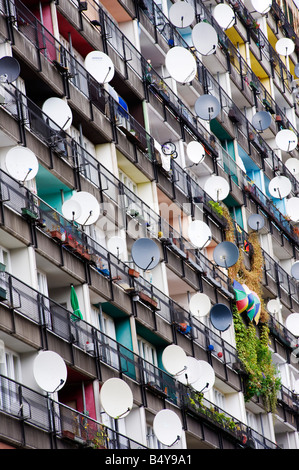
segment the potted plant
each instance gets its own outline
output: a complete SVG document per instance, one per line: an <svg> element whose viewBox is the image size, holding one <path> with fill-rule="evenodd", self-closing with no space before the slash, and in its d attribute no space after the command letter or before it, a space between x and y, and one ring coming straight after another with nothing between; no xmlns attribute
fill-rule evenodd
<svg viewBox="0 0 299 470"><path fill-rule="evenodd" d="M152 296L152 297L145 293L146 292L140 291L139 294L139 299L146 304L152 307L157 308L158 304L158 302L156 298Z"/></svg>
<svg viewBox="0 0 299 470"><path fill-rule="evenodd" d="M134 269L133 268L129 268L129 271L128 272L130 276L137 278L139 277L140 273Z"/></svg>

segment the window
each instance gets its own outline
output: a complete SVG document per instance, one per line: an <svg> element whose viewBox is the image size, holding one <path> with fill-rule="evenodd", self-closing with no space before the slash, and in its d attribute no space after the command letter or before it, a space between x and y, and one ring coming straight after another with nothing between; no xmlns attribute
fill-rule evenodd
<svg viewBox="0 0 299 470"><path fill-rule="evenodd" d="M119 360L117 348L116 335L114 320L109 316L103 313L102 318L102 326L103 332L106 336L103 337L102 352L102 357L105 362L115 368L119 369Z"/></svg>
<svg viewBox="0 0 299 470"><path fill-rule="evenodd" d="M8 380L4 377L0 377L0 408L8 411L12 411L15 409L19 410L18 402L17 385L12 381L20 381L21 377L20 370L20 361L18 355L6 349L4 356L4 361L0 365L0 374L12 380Z"/></svg>
<svg viewBox="0 0 299 470"><path fill-rule="evenodd" d="M221 409L224 410L225 408L225 398L224 394L223 394L219 391L218 390L214 390L214 394L215 404L216 405Z"/></svg>
<svg viewBox="0 0 299 470"><path fill-rule="evenodd" d="M156 349L148 342L141 337L137 337L139 355L147 362L144 362L144 369L145 381L148 383L152 383L158 386L158 380L159 378L157 374L158 370L154 368L158 366Z"/></svg>

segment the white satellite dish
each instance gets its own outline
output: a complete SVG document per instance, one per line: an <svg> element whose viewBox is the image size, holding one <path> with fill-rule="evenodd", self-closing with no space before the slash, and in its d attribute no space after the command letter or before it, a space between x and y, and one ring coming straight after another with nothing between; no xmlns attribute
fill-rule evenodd
<svg viewBox="0 0 299 470"><path fill-rule="evenodd" d="M118 236L114 236L110 238L109 238L107 242L107 247L109 251L117 257L125 251L126 247L126 241L122 238Z"/></svg>
<svg viewBox="0 0 299 470"><path fill-rule="evenodd" d="M197 66L195 58L189 50L183 47L175 46L168 51L166 55L165 61L165 65L171 77L178 82L183 84L191 82L194 78L196 74L197 70Z"/></svg>
<svg viewBox="0 0 299 470"><path fill-rule="evenodd" d="M20 146L15 146L8 151L5 158L5 163L7 171L12 177L22 182L27 181L33 179L36 175L38 171L39 165L37 158L33 152L29 148Z"/></svg>
<svg viewBox="0 0 299 470"><path fill-rule="evenodd" d="M224 200L229 194L230 189L229 184L226 180L226 179L220 176L214 175L210 177L209 177L206 182L204 186L204 189L207 194L216 202Z"/></svg>
<svg viewBox="0 0 299 470"><path fill-rule="evenodd" d="M214 386L215 380L215 374L214 370L211 365L207 362L202 360L198 360L198 369L200 373L200 375L196 382L192 383L192 388L199 392L207 392Z"/></svg>
<svg viewBox="0 0 299 470"><path fill-rule="evenodd" d="M88 53L84 61L84 65L86 69L92 76L96 80L101 84L107 83L111 81L114 76L115 70L114 65L112 61L108 55L101 51L93 51Z"/></svg>
<svg viewBox="0 0 299 470"><path fill-rule="evenodd" d="M100 398L102 406L105 412L111 417L115 419L123 418L129 414L133 406L133 395L131 390L128 384L124 380L117 378L111 378L106 381L103 384L100 391Z"/></svg>
<svg viewBox="0 0 299 470"><path fill-rule="evenodd" d="M205 157L205 150L203 146L200 142L196 141L191 141L187 146L186 150L189 160L196 165L203 162Z"/></svg>
<svg viewBox="0 0 299 470"><path fill-rule="evenodd" d="M171 410L163 409L157 413L153 421L153 430L155 435L160 442L164 445L170 447L180 439L182 434L182 424L177 414Z"/></svg>
<svg viewBox="0 0 299 470"><path fill-rule="evenodd" d="M63 359L56 352L52 351L41 351L37 356L34 361L33 366L33 374L36 382L40 388L49 393L53 393L61 389L64 385L66 381L67 375L67 370L66 365Z"/></svg>
<svg viewBox="0 0 299 470"><path fill-rule="evenodd" d="M294 262L291 268L291 273L292 277L293 277L297 280L299 280L299 261L295 261L297 262Z"/></svg>
<svg viewBox="0 0 299 470"><path fill-rule="evenodd" d="M269 12L271 8L272 2L272 0L251 0L251 3L254 10L263 15Z"/></svg>
<svg viewBox="0 0 299 470"><path fill-rule="evenodd" d="M202 293L195 293L191 298L189 302L189 309L192 315L196 317L202 317L207 315L210 311L211 307L211 303L210 299L206 294Z"/></svg>
<svg viewBox="0 0 299 470"><path fill-rule="evenodd" d="M207 246L211 243L212 237L212 233L209 227L205 222L198 220L194 220L189 224L188 231L188 236L192 244L196 247L201 249Z"/></svg>
<svg viewBox="0 0 299 470"><path fill-rule="evenodd" d="M163 350L162 357L162 362L164 367L168 373L172 375L176 375L184 371L187 365L187 357L185 351L179 346L174 344L168 346Z"/></svg>
<svg viewBox="0 0 299 470"><path fill-rule="evenodd" d="M48 99L43 103L42 108L43 114L44 112L46 116L42 116L45 120L47 115L50 119L49 126L53 129L58 131L61 130L65 130L69 129L72 123L72 112L67 102L62 99L55 97L53 97Z"/></svg>
<svg viewBox="0 0 299 470"><path fill-rule="evenodd" d="M284 38L279 39L276 43L275 48L278 54L283 56L287 56L293 53L295 48L295 45L293 41L289 38L284 37Z"/></svg>
<svg viewBox="0 0 299 470"><path fill-rule="evenodd" d="M298 143L298 138L295 133L291 130L287 129L281 129L277 134L275 138L276 144L278 147L280 149L287 152L290 152L295 149Z"/></svg>
<svg viewBox="0 0 299 470"><path fill-rule="evenodd" d="M178 28L185 28L191 25L195 19L195 12L192 6L188 3L184 1L178 1L178 2L172 5L169 10L169 19L172 24Z"/></svg>
<svg viewBox="0 0 299 470"><path fill-rule="evenodd" d="M200 373L200 372L197 359L191 356L187 356L186 361L186 366L185 370L178 374L176 374L177 380L181 383L185 385L188 385L193 383L198 380Z"/></svg>
<svg viewBox="0 0 299 470"><path fill-rule="evenodd" d="M267 308L268 312L273 314L278 313L279 313L282 307L280 301L277 299L270 299L267 304Z"/></svg>
<svg viewBox="0 0 299 470"><path fill-rule="evenodd" d="M299 160L295 158L289 158L285 163L286 168L294 175L299 174Z"/></svg>
<svg viewBox="0 0 299 470"><path fill-rule="evenodd" d="M286 212L287 214L293 222L295 222L299 221L299 197L292 197L286 200Z"/></svg>
<svg viewBox="0 0 299 470"><path fill-rule="evenodd" d="M229 5L222 3L221 3L217 5L216 6L213 12L213 15L216 21L219 25L219 26L225 30L228 29L234 24L235 20L235 15L233 10Z"/></svg>
<svg viewBox="0 0 299 470"><path fill-rule="evenodd" d="M299 337L299 313L291 313L286 319L286 327L294 336Z"/></svg>
<svg viewBox="0 0 299 470"><path fill-rule="evenodd" d="M269 187L268 188L270 193L272 197L279 199L282 199L289 195L292 190L292 186L291 181L287 177L279 175L279 176L274 177L269 183Z"/></svg>
<svg viewBox="0 0 299 470"><path fill-rule="evenodd" d="M194 46L201 55L209 55L215 53L218 43L218 36L217 32L213 27L213 26L206 22L202 21L197 23L192 30L192 40Z"/></svg>
<svg viewBox="0 0 299 470"><path fill-rule="evenodd" d="M71 199L73 199L79 203L81 207L81 215L77 218L76 222L82 225L90 225L96 222L99 217L100 213L100 206L96 198L91 194L87 192L83 191L79 191L73 195Z"/></svg>
<svg viewBox="0 0 299 470"><path fill-rule="evenodd" d="M78 201L71 197L71 198L65 201L62 206L62 213L65 218L69 220L76 221L81 215L82 211L81 206Z"/></svg>

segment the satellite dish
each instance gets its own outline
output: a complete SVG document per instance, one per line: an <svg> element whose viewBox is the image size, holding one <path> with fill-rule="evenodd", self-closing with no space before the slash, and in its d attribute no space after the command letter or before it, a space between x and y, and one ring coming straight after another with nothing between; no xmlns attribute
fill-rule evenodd
<svg viewBox="0 0 299 470"><path fill-rule="evenodd" d="M126 247L126 242L123 238L116 236L112 236L114 237L109 238L107 242L107 247L109 251L117 257L125 251Z"/></svg>
<svg viewBox="0 0 299 470"><path fill-rule="evenodd" d="M299 280L299 261L295 261L297 262L294 262L291 268L291 273L292 277L293 277L297 280Z"/></svg>
<svg viewBox="0 0 299 470"><path fill-rule="evenodd" d="M191 298L189 302L189 309L192 315L197 317L201 317L205 316L210 312L211 304L210 298L205 294L203 293L195 293Z"/></svg>
<svg viewBox="0 0 299 470"><path fill-rule="evenodd" d="M103 384L100 391L100 398L102 406L105 412L111 417L115 419L123 418L129 414L133 406L133 395L131 390L128 384L124 380L117 378L111 378L106 381Z"/></svg>
<svg viewBox="0 0 299 470"><path fill-rule="evenodd" d="M90 225L94 223L98 220L100 213L100 206L96 198L91 194L87 192L83 191L79 191L73 195L71 199L72 199L79 203L81 207L81 215L77 218L76 222L84 226L86 225Z"/></svg>
<svg viewBox="0 0 299 470"><path fill-rule="evenodd" d="M82 210L81 207L80 203L73 198L71 196L71 198L64 202L62 206L62 213L65 218L69 220L76 221L81 215Z"/></svg>
<svg viewBox="0 0 299 470"><path fill-rule="evenodd" d="M192 388L200 392L207 392L214 386L215 380L215 374L214 370L211 365L207 362L202 360L198 360L198 366L200 374L200 376L197 381L192 384Z"/></svg>
<svg viewBox="0 0 299 470"><path fill-rule="evenodd" d="M158 245L152 240L148 238L140 238L134 242L131 250L131 254L133 261L139 268L143 270L154 269L159 262L160 258L160 253Z"/></svg>
<svg viewBox="0 0 299 470"><path fill-rule="evenodd" d="M231 310L225 305L220 303L215 305L211 308L210 315L210 320L213 326L219 331L223 332L225 331L231 326L233 318Z"/></svg>
<svg viewBox="0 0 299 470"><path fill-rule="evenodd" d="M9 56L5 56L0 59L0 82L12 83L13 82L19 77L20 73L20 65L18 61L13 57Z"/></svg>
<svg viewBox="0 0 299 470"><path fill-rule="evenodd" d="M276 144L278 147L280 149L287 152L290 152L296 148L298 143L298 138L295 133L291 130L287 129L281 129L277 134L275 138Z"/></svg>
<svg viewBox="0 0 299 470"><path fill-rule="evenodd" d="M154 433L157 438L162 444L170 447L177 441L181 438L182 432L182 425L180 419L176 413L172 411L167 409L163 409L157 413L153 421L153 429Z"/></svg>
<svg viewBox="0 0 299 470"><path fill-rule="evenodd" d="M196 113L198 117L204 120L209 121L217 117L220 111L220 105L219 100L214 96L209 94L206 94L199 96L196 101L194 107Z"/></svg>
<svg viewBox="0 0 299 470"><path fill-rule="evenodd" d="M254 126L257 131L261 132L266 129L270 127L272 120L270 113L266 111L259 111L253 116L252 121L252 125Z"/></svg>
<svg viewBox="0 0 299 470"><path fill-rule="evenodd" d="M271 299L267 304L267 308L268 312L273 314L278 313L281 309L282 307L280 301L277 299Z"/></svg>
<svg viewBox="0 0 299 470"><path fill-rule="evenodd" d="M218 43L218 35L216 30L208 23L204 21L200 21L202 22L197 23L192 30L192 37L193 45L201 55L208 55L213 54L216 50Z"/></svg>
<svg viewBox="0 0 299 470"><path fill-rule="evenodd" d="M292 186L291 182L287 177L278 175L280 176L278 176L274 177L269 183L269 187L268 187L270 195L275 198L282 199L289 195L292 190Z"/></svg>
<svg viewBox="0 0 299 470"><path fill-rule="evenodd" d="M293 222L295 222L299 221L299 198L297 197L292 197L286 200L286 212L287 214Z"/></svg>
<svg viewBox="0 0 299 470"><path fill-rule="evenodd" d="M178 82L184 84L192 81L196 74L197 70L197 66L195 58L189 50L183 47L175 46L168 51L166 55L165 61L165 65L171 77Z"/></svg>
<svg viewBox="0 0 299 470"><path fill-rule="evenodd" d="M294 71L295 74L298 79L299 77L299 64L298 62L295 66ZM295 83L296 85L296 82Z"/></svg>
<svg viewBox="0 0 299 470"><path fill-rule="evenodd" d="M111 81L114 76L115 70L114 65L112 61L108 55L101 51L93 51L88 53L84 61L84 66L93 78L101 84L107 83Z"/></svg>
<svg viewBox="0 0 299 470"><path fill-rule="evenodd" d="M34 361L33 366L33 374L36 381L39 387L45 391L49 393L53 393L61 389L64 385L66 381L67 375L67 370L66 365L63 359L56 352L52 351L41 351L37 356Z"/></svg>
<svg viewBox="0 0 299 470"><path fill-rule="evenodd" d="M294 336L299 337L299 313L291 313L286 319L286 327Z"/></svg>
<svg viewBox="0 0 299 470"><path fill-rule="evenodd" d="M163 350L162 357L162 362L164 367L168 373L172 375L176 375L182 372L186 368L187 362L187 357L185 352L180 346L172 344L168 346Z"/></svg>
<svg viewBox="0 0 299 470"><path fill-rule="evenodd" d="M225 30L229 28L234 24L235 20L235 15L233 10L229 5L222 3L221 3L217 5L216 6L213 12L213 15L216 21L219 25L219 26Z"/></svg>
<svg viewBox="0 0 299 470"><path fill-rule="evenodd" d="M185 385L189 385L197 381L200 375L200 370L198 366L198 360L191 356L187 356L186 361L186 365L185 370L178 374L176 374L177 380L181 383Z"/></svg>
<svg viewBox="0 0 299 470"><path fill-rule="evenodd" d="M253 230L257 231L262 229L264 226L265 222L264 217L259 214L251 214L249 217L247 222L249 227Z"/></svg>
<svg viewBox="0 0 299 470"><path fill-rule="evenodd" d="M202 144L197 141L191 141L187 146L186 150L188 158L196 165L203 162L205 157L205 150Z"/></svg>
<svg viewBox="0 0 299 470"><path fill-rule="evenodd" d="M215 263L219 266L227 268L233 266L238 261L239 255L239 251L237 246L233 243L228 241L224 241L224 242L219 243L215 248L213 252L213 256Z"/></svg>
<svg viewBox="0 0 299 470"><path fill-rule="evenodd" d="M15 146L8 151L5 158L5 163L7 171L11 176L19 181L31 180L35 177L38 171L39 165L38 161L35 155L29 148L20 146Z"/></svg>
<svg viewBox="0 0 299 470"><path fill-rule="evenodd" d="M279 39L276 43L275 48L278 54L283 56L287 56L293 53L295 49L295 45L293 41L289 38L284 37L284 38Z"/></svg>
<svg viewBox="0 0 299 470"><path fill-rule="evenodd" d="M43 103L42 108L43 113L49 117L51 121L49 123L50 127L55 130L66 130L71 127L72 121L72 112L67 102L57 97L53 97L48 99ZM42 117L46 120L46 116Z"/></svg>
<svg viewBox="0 0 299 470"><path fill-rule="evenodd" d="M191 25L195 19L195 12L192 6L188 3L184 1L178 1L178 2L172 5L169 10L169 19L172 24L178 28L185 28Z"/></svg>
<svg viewBox="0 0 299 470"><path fill-rule="evenodd" d="M189 224L188 231L188 236L192 244L196 247L201 249L207 246L211 243L212 238L212 234L210 229L208 225L202 221L198 220L194 220Z"/></svg>
<svg viewBox="0 0 299 470"><path fill-rule="evenodd" d="M295 174L293 175L299 174L299 160L295 158L289 158L285 163L286 168L292 173Z"/></svg>
<svg viewBox="0 0 299 470"><path fill-rule="evenodd" d="M213 200L218 202L223 200L228 196L230 189L229 184L224 177L214 175L208 178L204 186L205 191Z"/></svg>
<svg viewBox="0 0 299 470"><path fill-rule="evenodd" d="M254 10L262 14L263 15L270 11L272 4L272 0L251 0L251 3Z"/></svg>

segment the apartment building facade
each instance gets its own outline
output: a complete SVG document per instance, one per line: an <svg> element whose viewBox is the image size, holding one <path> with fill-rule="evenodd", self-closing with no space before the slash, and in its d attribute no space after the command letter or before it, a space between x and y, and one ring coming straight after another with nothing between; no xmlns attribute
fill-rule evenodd
<svg viewBox="0 0 299 470"><path fill-rule="evenodd" d="M193 24L185 28L174 27L169 18L171 0L111 0L79 2L75 0L2 0L0 11L1 57L13 57L20 68L16 80L0 82L0 187L1 191L0 266L0 448L77 449L90 447L100 449L298 449L298 338L287 326L287 317L299 311L299 286L291 268L299 258L299 229L287 212L287 198L274 198L269 189L272 178L283 175L291 182L291 197L298 195L298 176L287 164L288 158L298 159L298 147L288 151L277 148L276 133L286 128L296 135L299 117L296 70L299 50L295 9L273 0L270 11L263 15L253 10L250 0L225 2L234 13L234 24L224 31L212 15L219 1L189 0L196 14ZM208 363L215 373L215 384L202 394L170 375L162 361L165 347L175 344L189 356ZM41 351L55 351L67 366L67 380L62 388L50 394L40 388L34 375L34 361ZM129 414L116 420L104 411L100 389L111 377L124 381L132 390L133 404ZM91 225L77 224L63 215L63 204L78 192L90 193L98 202L101 214ZM174 46L190 50L196 61L196 74L190 83L180 84L169 75L164 59ZM233 323L223 332L214 327L209 315L198 317L190 311L190 301L196 293L204 293L214 305L225 305L232 313ZM38 171L33 179L20 181L7 170L7 153L16 147L30 149L38 160ZM154 417L165 408L176 414L183 424L181 437L170 447L159 440L154 428ZM261 305L259 322L237 310L234 281L240 279L257 292ZM132 247L139 238L151 238L159 249L160 261L153 270L139 269L132 256ZM110 58L116 71L110 83L101 84L86 70L85 59L91 51L100 51ZM219 41L213 54L201 55L194 50L191 34L195 24L203 21L214 26ZM66 130L42 109L49 98L58 98L71 109L72 123ZM216 247L228 240L240 249L238 263L226 269L216 264L213 254ZM215 96L222 107L216 118L206 121L197 117L194 105L199 95ZM210 244L199 249L191 242L188 229L192 220L203 220L212 233ZM213 200L204 187L213 174L229 183L229 195L222 201ZM194 140L204 147L204 159L193 165L186 148ZM266 111L272 120L264 132L257 131L252 122L255 113ZM280 38L291 38L295 49L289 56L278 55L275 46ZM263 229L254 231L247 223L252 213L263 217ZM112 237L122 238L125 247L120 254L110 250ZM73 293L75 289L82 317L74 319ZM271 299L280 307L274 311L269 307Z"/></svg>

